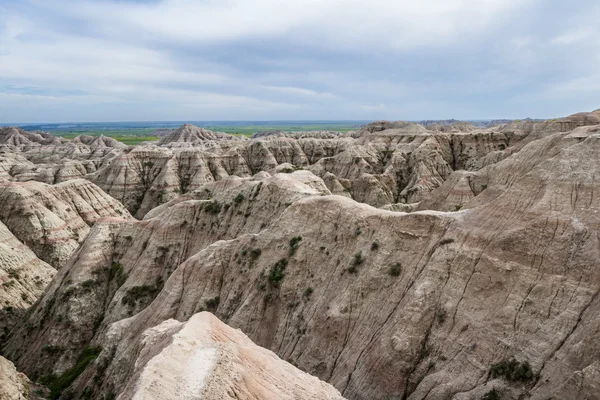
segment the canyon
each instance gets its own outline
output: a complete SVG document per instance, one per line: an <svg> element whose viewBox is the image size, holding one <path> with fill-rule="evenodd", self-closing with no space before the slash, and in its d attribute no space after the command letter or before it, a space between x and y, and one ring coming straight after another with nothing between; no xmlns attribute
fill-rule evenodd
<svg viewBox="0 0 600 400"><path fill-rule="evenodd" d="M600 109L547 121L522 120L481 127L459 122L423 125L400 121L377 121L353 132L265 132L250 138L214 132L187 124L155 141L129 147L109 137L80 136L70 140L14 127L0 128L0 398L151 399L155 398L310 399L599 399L600 374L600 259L598 175L600 170Z"/></svg>

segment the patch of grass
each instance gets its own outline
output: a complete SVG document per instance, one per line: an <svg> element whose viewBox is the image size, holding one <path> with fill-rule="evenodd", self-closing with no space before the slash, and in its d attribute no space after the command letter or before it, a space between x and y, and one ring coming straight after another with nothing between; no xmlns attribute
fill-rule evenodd
<svg viewBox="0 0 600 400"><path fill-rule="evenodd" d="M281 259L271 267L268 277L269 282L274 286L277 287L279 286L281 280L284 278L285 274L284 272L288 263L286 258Z"/></svg>
<svg viewBox="0 0 600 400"><path fill-rule="evenodd" d="M49 399L54 400L58 399L64 390L68 388L79 376L86 369L90 362L96 359L100 353L102 349L100 346L95 346L91 347L86 347L80 355L76 364L59 376L51 375L43 377L39 381L49 388L50 392Z"/></svg>
<svg viewBox="0 0 600 400"><path fill-rule="evenodd" d="M296 236L291 239L289 243L290 248L289 249L289 255L290 257L294 255L298 247L300 242L302 241L302 237L300 236Z"/></svg>
<svg viewBox="0 0 600 400"><path fill-rule="evenodd" d="M523 362L519 362L514 358L503 360L491 366L490 370L492 378L496 378L501 377L510 382L525 382L534 378L534 375L530 365L527 361Z"/></svg>

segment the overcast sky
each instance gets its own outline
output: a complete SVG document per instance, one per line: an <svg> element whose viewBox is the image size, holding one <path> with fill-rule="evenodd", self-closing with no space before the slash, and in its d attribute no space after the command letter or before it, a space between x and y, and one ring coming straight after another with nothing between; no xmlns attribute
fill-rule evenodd
<svg viewBox="0 0 600 400"><path fill-rule="evenodd" d="M596 0L161 0L151 1L0 0L0 123L19 122L203 120L396 119L412 120L431 119L547 118L600 108L600 2Z"/></svg>

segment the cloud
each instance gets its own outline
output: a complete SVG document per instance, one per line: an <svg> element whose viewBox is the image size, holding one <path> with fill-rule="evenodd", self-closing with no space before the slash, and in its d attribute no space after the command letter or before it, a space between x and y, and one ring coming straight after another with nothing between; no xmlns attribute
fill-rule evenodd
<svg viewBox="0 0 600 400"><path fill-rule="evenodd" d="M283 7L279 0L168 0L150 1L0 0L0 122L16 121L151 119L404 119L507 117L537 116L547 112L542 101L518 106L521 98L542 99L550 88L576 83L594 75L600 66L597 21L600 10L593 0L584 0L578 9L558 0L373 0L288 0ZM552 111L581 103L554 100ZM544 22L561 17L559 33Z"/></svg>

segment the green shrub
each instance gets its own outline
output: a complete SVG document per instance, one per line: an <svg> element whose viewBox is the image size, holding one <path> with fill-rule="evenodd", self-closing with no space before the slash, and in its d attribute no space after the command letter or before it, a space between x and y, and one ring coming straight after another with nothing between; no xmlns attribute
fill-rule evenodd
<svg viewBox="0 0 600 400"><path fill-rule="evenodd" d="M218 296L215 297L207 300L205 302L207 309L207 310L212 311L216 310L218 306L220 303L220 297Z"/></svg>
<svg viewBox="0 0 600 400"><path fill-rule="evenodd" d="M285 275L284 271L288 263L287 259L280 259L275 265L271 267L268 277L269 283L270 281L273 286L278 287L280 282L284 277Z"/></svg>
<svg viewBox="0 0 600 400"><path fill-rule="evenodd" d="M254 260L255 260L261 256L262 250L259 248L255 248L251 250L250 255L251 259Z"/></svg>
<svg viewBox="0 0 600 400"><path fill-rule="evenodd" d="M346 270L351 273L353 274L358 272L358 268L364 261L364 259L361 252L360 251L354 254L351 264L351 266Z"/></svg>
<svg viewBox="0 0 600 400"><path fill-rule="evenodd" d="M379 244L377 242L373 242L371 246L371 250L374 251L378 250L379 248Z"/></svg>
<svg viewBox="0 0 600 400"><path fill-rule="evenodd" d="M241 203L245 198L245 196L241 193L240 193L234 198L234 202L237 204Z"/></svg>
<svg viewBox="0 0 600 400"><path fill-rule="evenodd" d="M296 236L291 239L289 243L290 248L289 249L289 255L290 257L294 255L299 245L300 241L302 241L302 237L300 236Z"/></svg>
<svg viewBox="0 0 600 400"><path fill-rule="evenodd" d="M482 400L500 400L500 396L497 390L494 388L485 394L482 398Z"/></svg>
<svg viewBox="0 0 600 400"><path fill-rule="evenodd" d="M147 285L135 286L128 289L126 293L122 299L122 303L131 307L135 306L138 300L145 298L153 298L161 291L164 284L163 278L159 276L156 280L154 285Z"/></svg>
<svg viewBox="0 0 600 400"><path fill-rule="evenodd" d="M397 263L390 267L389 274L392 276L396 277L400 275L402 270L401 264L399 263Z"/></svg>
<svg viewBox="0 0 600 400"><path fill-rule="evenodd" d="M221 205L218 201L214 200L206 204L205 207L204 207L206 211L214 215L220 214L222 206Z"/></svg>
<svg viewBox="0 0 600 400"><path fill-rule="evenodd" d="M464 206L461 204L456 204L454 208L454 211L458 211Z"/></svg>
<svg viewBox="0 0 600 400"><path fill-rule="evenodd" d="M51 375L43 377L39 381L50 389L49 399L54 400L58 399L63 391L69 387L87 367L89 363L96 359L100 353L102 349L100 346L86 347L80 355L76 364L59 376Z"/></svg>
<svg viewBox="0 0 600 400"><path fill-rule="evenodd" d="M513 358L507 360L503 360L491 366L490 370L492 378L496 378L501 377L510 382L515 382L519 381L523 382L528 381L534 378L534 375L530 365L527 361L522 363Z"/></svg>
<svg viewBox="0 0 600 400"><path fill-rule="evenodd" d="M124 271L124 269L122 265L118 262L113 262L110 267L109 270L109 281L115 280L118 287L122 286L125 282L127 278L127 274Z"/></svg>
<svg viewBox="0 0 600 400"><path fill-rule="evenodd" d="M308 299L312 295L313 291L313 288L312 287L308 287L304 292L304 297Z"/></svg>
<svg viewBox="0 0 600 400"><path fill-rule="evenodd" d="M360 227L357 227L354 232L354 235L357 236L361 234L361 230Z"/></svg>

